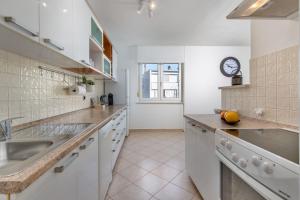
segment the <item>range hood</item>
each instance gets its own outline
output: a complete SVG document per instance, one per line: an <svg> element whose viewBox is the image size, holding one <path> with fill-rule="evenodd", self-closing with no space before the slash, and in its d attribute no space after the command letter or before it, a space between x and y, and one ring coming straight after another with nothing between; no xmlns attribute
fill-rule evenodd
<svg viewBox="0 0 300 200"><path fill-rule="evenodd" d="M230 13L227 17L227 19L260 19L258 18L266 19L270 18L279 19L288 19L293 17L298 14L299 4L299 0L244 0L241 4Z"/></svg>

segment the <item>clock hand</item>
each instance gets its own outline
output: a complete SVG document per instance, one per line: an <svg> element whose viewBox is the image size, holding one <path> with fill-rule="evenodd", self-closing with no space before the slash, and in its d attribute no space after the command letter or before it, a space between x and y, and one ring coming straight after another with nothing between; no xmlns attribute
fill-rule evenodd
<svg viewBox="0 0 300 200"><path fill-rule="evenodd" d="M225 65L230 68L235 68L227 64Z"/></svg>

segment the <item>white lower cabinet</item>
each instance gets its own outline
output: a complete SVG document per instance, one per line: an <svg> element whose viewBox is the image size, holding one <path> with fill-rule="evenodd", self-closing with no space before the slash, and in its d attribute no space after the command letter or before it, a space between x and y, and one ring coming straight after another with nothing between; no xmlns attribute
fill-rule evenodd
<svg viewBox="0 0 300 200"><path fill-rule="evenodd" d="M27 189L20 193L12 195L12 200L54 200L52 199L61 200L79 200L78 196L77 185L78 176L77 169L79 168L80 164L78 159L79 155L78 150L76 150L69 154L46 173L37 180L31 185ZM55 168L65 166L62 172L58 173L55 173Z"/></svg>
<svg viewBox="0 0 300 200"><path fill-rule="evenodd" d="M21 193L13 194L11 196L11 200L92 200L104 200L110 184L112 180L112 171L119 153L121 150L127 132L126 113L126 108L116 115L116 117L99 130L98 130L83 142L74 150L67 155L53 167L40 177L32 184ZM2 195L0 198L6 198L6 195Z"/></svg>
<svg viewBox="0 0 300 200"><path fill-rule="evenodd" d="M194 122L186 121L185 131L186 137L186 168L189 175L192 179L202 196L206 200L220 200L220 165L215 153L214 133L211 131Z"/></svg>
<svg viewBox="0 0 300 200"><path fill-rule="evenodd" d="M112 145L112 122L110 122L107 124L100 130L99 135L99 190L100 194L99 196L99 200L104 200L108 189L110 184L112 180L112 153L111 149Z"/></svg>
<svg viewBox="0 0 300 200"><path fill-rule="evenodd" d="M77 148L66 156L47 172L21 193L11 195L13 200L85 200L85 199L92 200L98 200L98 131L97 131Z"/></svg>
<svg viewBox="0 0 300 200"><path fill-rule="evenodd" d="M98 186L99 184L98 172L99 168L98 163L98 130L97 132L87 139L85 143L84 143L79 147L80 151L80 155L78 159L79 165L77 178L76 182L77 182L78 197L76 197L80 200L98 200L99 198Z"/></svg>

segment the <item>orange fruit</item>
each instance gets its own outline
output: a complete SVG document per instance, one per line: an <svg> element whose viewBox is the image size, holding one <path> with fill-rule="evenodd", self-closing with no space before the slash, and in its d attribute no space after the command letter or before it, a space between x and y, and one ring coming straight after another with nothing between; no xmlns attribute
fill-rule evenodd
<svg viewBox="0 0 300 200"><path fill-rule="evenodd" d="M232 111L228 111L230 112L226 112L224 116L226 122L232 124L236 123L240 121L240 118L238 112Z"/></svg>
<svg viewBox="0 0 300 200"><path fill-rule="evenodd" d="M221 119L225 119L225 117L226 111L222 111L220 114Z"/></svg>

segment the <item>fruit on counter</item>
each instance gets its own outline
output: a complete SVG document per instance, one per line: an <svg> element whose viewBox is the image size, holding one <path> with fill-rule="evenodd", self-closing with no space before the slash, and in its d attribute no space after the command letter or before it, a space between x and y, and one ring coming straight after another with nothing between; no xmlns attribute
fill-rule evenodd
<svg viewBox="0 0 300 200"><path fill-rule="evenodd" d="M228 111L224 114L224 118L227 123L232 124L236 123L240 121L240 118L238 112L234 111Z"/></svg>
<svg viewBox="0 0 300 200"><path fill-rule="evenodd" d="M220 114L221 119L225 120L225 117L226 111L222 111Z"/></svg>

